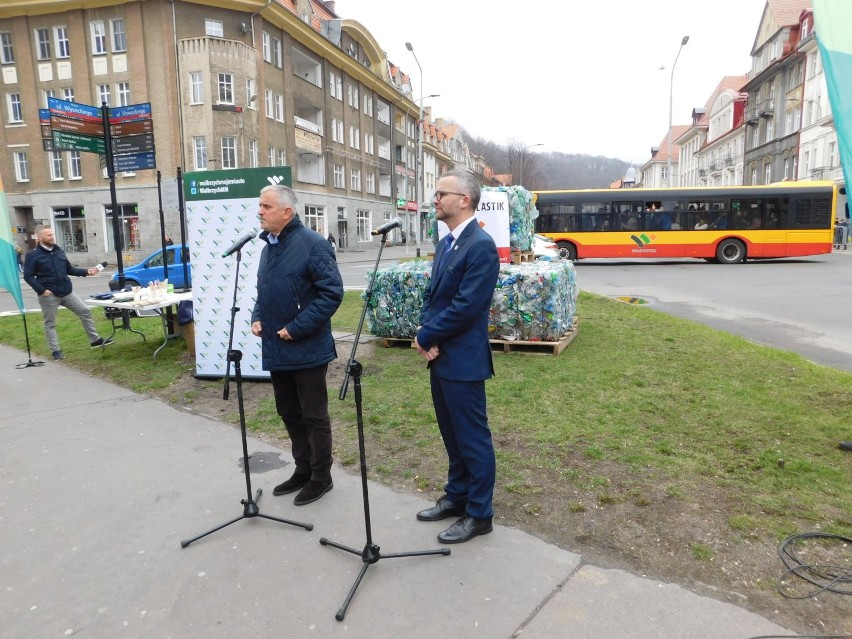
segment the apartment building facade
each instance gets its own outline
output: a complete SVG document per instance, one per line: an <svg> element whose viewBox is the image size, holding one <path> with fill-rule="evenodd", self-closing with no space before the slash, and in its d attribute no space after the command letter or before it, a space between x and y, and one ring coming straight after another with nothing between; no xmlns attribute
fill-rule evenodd
<svg viewBox="0 0 852 639"><path fill-rule="evenodd" d="M61 0L10 0L0 8L0 90L3 94L1 137L7 151L0 158L0 168L13 224L20 244L32 243L36 226L53 225L60 243L76 262L98 262L115 254L111 216L118 215L122 248L131 261L160 246L160 201L168 236L179 239L177 172L241 169L264 166L290 166L303 222L324 235L332 234L343 248L374 242L369 230L400 214L412 232L419 217L416 190L418 114L407 76L389 61L369 31L357 22L339 19L332 3L315 0L274 0L264 4L248 0L79 0L70 11ZM157 170L120 171L115 178L118 211L112 211L109 182L99 153L52 149L44 140L38 114L50 97L96 106L151 105ZM475 159L456 152L447 145L424 143L424 174L431 176L458 165L480 172Z"/></svg>

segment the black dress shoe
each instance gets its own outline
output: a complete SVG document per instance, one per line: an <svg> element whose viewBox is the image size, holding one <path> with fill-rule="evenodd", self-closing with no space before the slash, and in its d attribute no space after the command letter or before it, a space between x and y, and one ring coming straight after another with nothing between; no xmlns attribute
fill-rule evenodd
<svg viewBox="0 0 852 639"><path fill-rule="evenodd" d="M463 516L446 530L438 534L438 541L446 544L463 543L468 541L476 536L490 533L493 530L491 517L478 519L467 516Z"/></svg>
<svg viewBox="0 0 852 639"><path fill-rule="evenodd" d="M310 481L310 475L304 475L295 473L291 478L273 488L273 495L278 496L294 492L304 487Z"/></svg>
<svg viewBox="0 0 852 639"><path fill-rule="evenodd" d="M839 443L839 448L842 450L848 451L852 452L852 441L842 441L840 442Z"/></svg>
<svg viewBox="0 0 852 639"><path fill-rule="evenodd" d="M310 480L294 499L294 504L300 506L308 504L316 501L333 488L333 483L330 478L326 481L320 481Z"/></svg>
<svg viewBox="0 0 852 639"><path fill-rule="evenodd" d="M418 512L416 516L418 520L425 521L437 521L445 519L449 517L457 517L465 515L466 512L464 503L460 505L452 502L445 494L437 500L435 506L425 510Z"/></svg>

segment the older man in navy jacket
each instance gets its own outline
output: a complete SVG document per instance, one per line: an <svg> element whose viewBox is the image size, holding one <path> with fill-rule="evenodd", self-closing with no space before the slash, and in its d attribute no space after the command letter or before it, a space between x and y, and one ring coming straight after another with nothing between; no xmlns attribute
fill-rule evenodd
<svg viewBox="0 0 852 639"><path fill-rule="evenodd" d="M437 219L445 221L451 232L437 244L429 288L426 293L415 343L419 353L428 362L432 396L439 428L449 457L448 477L444 494L434 506L416 514L420 521L435 521L455 516L461 518L437 536L441 543L461 543L492 531L492 504L495 479L495 457L486 409L485 381L494 373L488 334L489 310L499 271L499 260L494 240L480 226L474 215L480 198L480 188L474 176L464 171L454 170L446 173L439 179L434 197Z"/></svg>
<svg viewBox="0 0 852 639"><path fill-rule="evenodd" d="M257 272L257 301L252 313L251 332L262 339L262 368L270 371L277 411L284 423L291 441L296 470L289 479L274 488L273 494L281 495L299 491L294 500L295 505L304 505L318 500L333 487L331 475L332 457L332 437L328 406L326 376L328 364L337 357L330 320L343 299L343 285L332 247L322 235L305 227L295 213L297 201L292 189L282 185L270 185L261 190L258 213L263 231L259 237L267 243L262 252Z"/></svg>

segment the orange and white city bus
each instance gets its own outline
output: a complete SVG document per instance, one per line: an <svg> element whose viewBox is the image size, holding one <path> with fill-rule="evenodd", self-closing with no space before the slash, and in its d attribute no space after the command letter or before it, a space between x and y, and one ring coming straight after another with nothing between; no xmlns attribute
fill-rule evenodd
<svg viewBox="0 0 852 639"><path fill-rule="evenodd" d="M823 254L832 252L834 217L838 188L831 182L792 182L765 186L541 191L535 193L539 216L535 222L535 231L554 240L564 258L674 258L691 257L726 263L738 263L750 259L775 258Z"/></svg>

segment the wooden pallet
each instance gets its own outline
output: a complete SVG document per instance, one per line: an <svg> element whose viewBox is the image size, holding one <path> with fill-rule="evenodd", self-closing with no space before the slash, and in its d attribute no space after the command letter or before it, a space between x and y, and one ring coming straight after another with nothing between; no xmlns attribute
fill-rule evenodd
<svg viewBox="0 0 852 639"><path fill-rule="evenodd" d="M576 336L578 332L578 324L576 316L571 327L559 341L530 341L490 339L489 342L493 352L502 352L506 353L513 352L547 352L557 355L561 354ZM414 347L414 340L410 338L381 338L382 344L385 348L398 347Z"/></svg>
<svg viewBox="0 0 852 639"><path fill-rule="evenodd" d="M518 265L522 263L534 262L534 251L512 251L511 254L512 264Z"/></svg>
<svg viewBox="0 0 852 639"><path fill-rule="evenodd" d="M554 355L560 355L576 336L578 332L578 327L577 318L575 317L572 323L572 327L557 341L533 341L511 340L499 340L495 339L489 340L492 348L492 352L528 352L551 353Z"/></svg>

